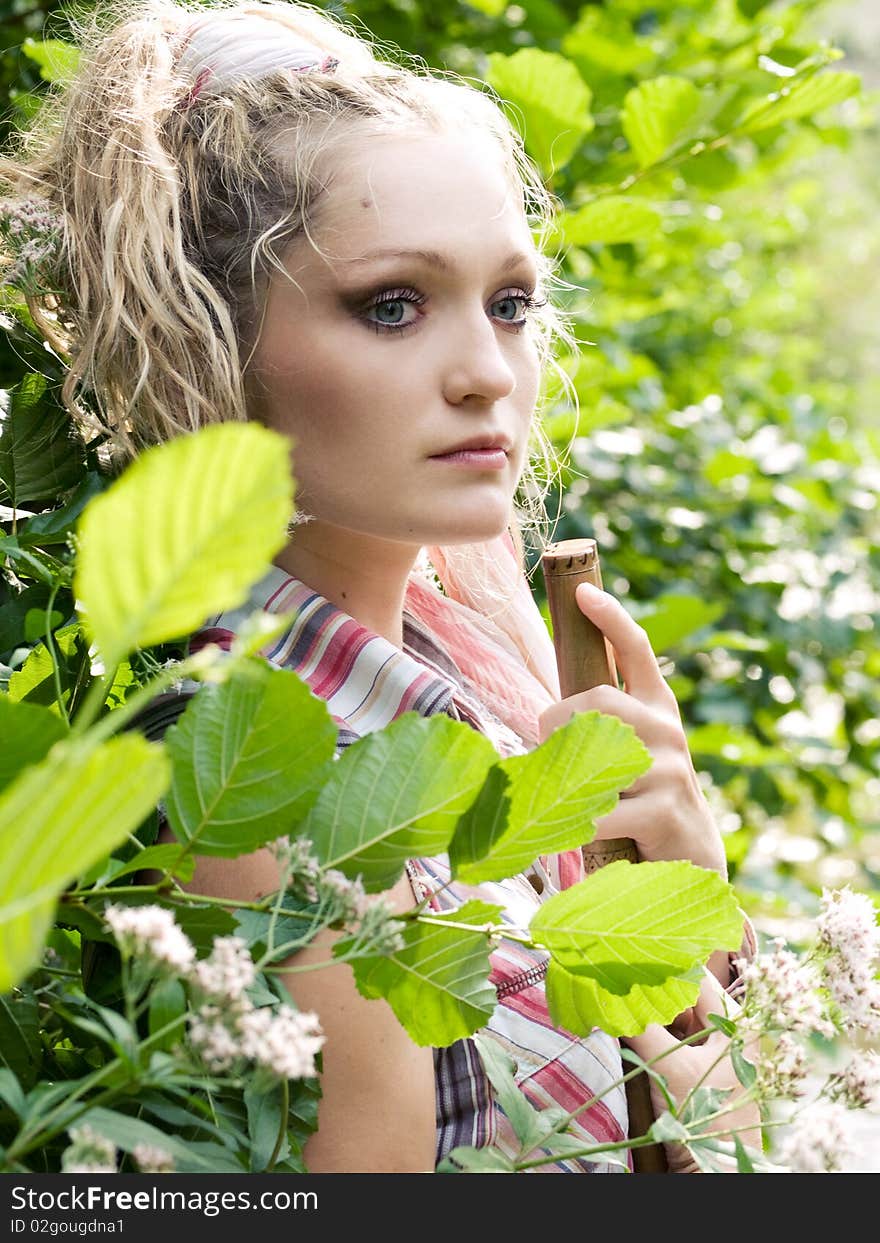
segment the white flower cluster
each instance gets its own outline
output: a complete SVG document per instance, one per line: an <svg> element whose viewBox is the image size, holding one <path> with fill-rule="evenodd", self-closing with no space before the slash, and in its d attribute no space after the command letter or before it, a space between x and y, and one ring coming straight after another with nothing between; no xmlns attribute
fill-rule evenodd
<svg viewBox="0 0 880 1243"><path fill-rule="evenodd" d="M847 1031L861 1030L870 1036L880 1036L880 983L876 978L880 948L880 931L874 906L866 895L856 894L847 886L837 891L823 890L820 915L818 919L818 940L825 985L840 1010L842 1024Z"/></svg>
<svg viewBox="0 0 880 1243"><path fill-rule="evenodd" d="M141 1173L152 1174L173 1173L175 1169L174 1160L167 1151L155 1145L145 1144L137 1144L132 1151L132 1156Z"/></svg>
<svg viewBox="0 0 880 1243"><path fill-rule="evenodd" d="M873 1050L856 1054L841 1073L832 1077L829 1083L828 1091L831 1098L842 1102L850 1108L873 1110L880 1110L880 1055Z"/></svg>
<svg viewBox="0 0 880 1243"><path fill-rule="evenodd" d="M751 961L740 959L737 965L746 990L740 1027L744 1032L762 1033L772 1031L807 1036L815 1032L830 1038L835 1030L826 1015L819 993L821 981L811 965L786 948L782 938L775 938L773 952L758 955Z"/></svg>
<svg viewBox="0 0 880 1243"><path fill-rule="evenodd" d="M34 288L37 266L57 257L60 237L60 221L53 214L50 203L37 196L21 200L0 200L0 231L13 246L16 257L15 265L5 274L4 283L22 286L27 292Z"/></svg>
<svg viewBox="0 0 880 1243"><path fill-rule="evenodd" d="M220 1073L248 1060L282 1078L308 1078L316 1075L314 1057L325 1042L315 1013L300 1013L283 1004L277 1008L254 1006L245 991L255 980L255 967L244 940L234 937L215 938L212 954L204 962L196 964L190 976L192 984L204 1000L189 1020L189 1043L211 1071Z"/></svg>
<svg viewBox="0 0 880 1243"><path fill-rule="evenodd" d="M848 1122L848 1111L845 1105L832 1101L818 1100L803 1110L793 1122L789 1131L779 1146L777 1159L792 1172L805 1173L822 1173L839 1171L852 1153L852 1143Z"/></svg>
<svg viewBox="0 0 880 1243"><path fill-rule="evenodd" d="M195 964L190 978L200 991L210 997L226 997L238 1000L249 986L254 983L256 973L253 961L244 941L236 936L214 938L212 953L208 958Z"/></svg>
<svg viewBox="0 0 880 1243"><path fill-rule="evenodd" d="M188 973L195 960L195 950L191 943L176 923L171 912L157 905L133 906L107 905L103 915L123 953L131 955L141 955L149 959L155 966L172 970L182 974Z"/></svg>
<svg viewBox="0 0 880 1243"><path fill-rule="evenodd" d="M101 1174L105 1173L116 1174L116 1145L86 1124L70 1129L69 1134L71 1142L62 1155L61 1164L62 1172L68 1173Z"/></svg>

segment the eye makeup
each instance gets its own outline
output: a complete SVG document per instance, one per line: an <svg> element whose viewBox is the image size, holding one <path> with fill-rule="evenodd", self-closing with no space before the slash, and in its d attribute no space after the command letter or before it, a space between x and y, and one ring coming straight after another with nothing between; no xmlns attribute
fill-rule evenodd
<svg viewBox="0 0 880 1243"><path fill-rule="evenodd" d="M415 319L402 323L381 322L368 318L370 312L375 312L379 307L409 304L420 307L428 303L428 298L413 287L406 286L397 288L380 287L363 305L353 307L359 319L378 334L403 333L417 327L423 313L418 314ZM492 306L505 301L522 303L526 314L521 319L500 319L498 321L517 333L526 326L530 311L546 304L546 299L534 297L534 290L515 287L500 292L491 302Z"/></svg>

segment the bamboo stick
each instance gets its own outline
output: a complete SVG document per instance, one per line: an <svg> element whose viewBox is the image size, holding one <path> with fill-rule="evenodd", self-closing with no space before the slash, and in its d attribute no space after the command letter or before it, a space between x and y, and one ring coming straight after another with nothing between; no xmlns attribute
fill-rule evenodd
<svg viewBox="0 0 880 1243"><path fill-rule="evenodd" d="M603 635L582 612L576 602L575 591L578 584L585 581L601 587L602 581L596 540L581 538L548 545L541 556L552 626L562 699L604 683L617 687L618 681L612 650ZM648 1076L643 1073L628 1081L626 1087L630 1136L644 1134L654 1121ZM589 874L611 862L623 859L632 863L638 863L638 854L632 838L619 838L592 842L582 847L585 871ZM667 1167L662 1144L632 1149L635 1173L666 1173Z"/></svg>

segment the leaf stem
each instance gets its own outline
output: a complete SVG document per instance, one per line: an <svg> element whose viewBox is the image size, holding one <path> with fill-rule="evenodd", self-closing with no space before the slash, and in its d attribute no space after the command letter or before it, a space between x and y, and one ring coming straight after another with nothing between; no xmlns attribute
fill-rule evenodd
<svg viewBox="0 0 880 1243"><path fill-rule="evenodd" d="M286 1078L282 1080L282 1095L280 1124L274 1147L264 1172L271 1172L278 1158L287 1129L290 1098L289 1082Z"/></svg>

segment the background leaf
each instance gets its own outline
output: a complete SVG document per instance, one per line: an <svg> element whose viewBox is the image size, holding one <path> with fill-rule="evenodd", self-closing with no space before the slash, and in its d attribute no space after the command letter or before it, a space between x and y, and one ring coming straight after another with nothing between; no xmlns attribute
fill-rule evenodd
<svg viewBox="0 0 880 1243"><path fill-rule="evenodd" d="M623 131L642 169L654 164L689 133L701 103L700 91L686 78L664 75L643 82L627 93L621 117Z"/></svg>
<svg viewBox="0 0 880 1243"><path fill-rule="evenodd" d="M511 56L494 53L489 54L488 81L502 97L521 111L524 122L524 138L529 151L547 173L565 167L594 124L590 109L592 93L572 62L557 53L534 48L522 48ZM514 111L516 124L523 124Z"/></svg>
<svg viewBox="0 0 880 1243"><path fill-rule="evenodd" d="M0 1067L4 1067L15 1076L22 1089L29 1090L36 1082L42 1062L42 1047L40 1037L40 1018L35 994L31 988L22 988L10 993L0 994Z"/></svg>
<svg viewBox="0 0 880 1243"><path fill-rule="evenodd" d="M0 503L17 509L35 501L43 501L76 485L85 473L84 446L75 435L67 412L50 401L48 380L42 374L30 373L9 393L0 392Z"/></svg>

